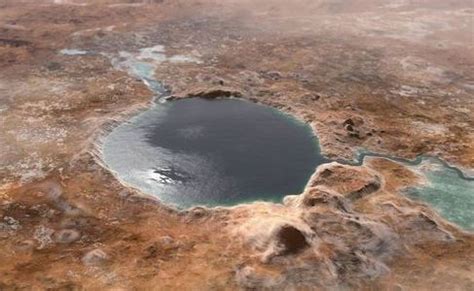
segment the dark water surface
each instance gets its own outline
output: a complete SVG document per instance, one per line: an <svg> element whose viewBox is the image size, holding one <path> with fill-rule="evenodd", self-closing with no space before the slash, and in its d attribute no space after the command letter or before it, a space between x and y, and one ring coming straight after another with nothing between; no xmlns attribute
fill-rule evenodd
<svg viewBox="0 0 474 291"><path fill-rule="evenodd" d="M165 202L174 204L180 207L188 207L194 205L230 205L257 200L280 201L285 195L301 193L311 175L317 166L328 161L320 155L318 143L309 126L287 115L269 107L234 99L208 100L197 98L159 104L116 129L107 137L104 146L104 157L106 162L124 182L156 196Z"/></svg>
<svg viewBox="0 0 474 291"><path fill-rule="evenodd" d="M301 192L314 169L319 165L328 161L321 156L317 139L309 127L278 111L267 107L236 100L224 100L208 101L200 99L192 99L158 104L115 129L105 138L103 149L103 158L107 165L124 182L146 193L154 195L164 202L183 208L199 204L212 206L219 205L232 205L249 201L261 200L280 201L283 196ZM340 161L347 164L361 165L365 157L383 157L399 162L423 176L427 181L423 184L407 189L406 193L410 198L427 202L447 219L469 231L474 231L474 178L438 158L423 155L412 161L381 154L362 151L356 162ZM163 60L163 48L159 46L140 49L138 53L121 52L120 58L112 58L112 63L118 70L123 70L140 79L159 97L166 91L154 76L154 72Z"/></svg>

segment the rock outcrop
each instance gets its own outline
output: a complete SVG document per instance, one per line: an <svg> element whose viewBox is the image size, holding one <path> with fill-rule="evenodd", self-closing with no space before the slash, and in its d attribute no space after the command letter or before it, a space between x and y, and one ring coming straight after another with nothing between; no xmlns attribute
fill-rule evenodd
<svg viewBox="0 0 474 291"><path fill-rule="evenodd" d="M196 88L190 91L183 92L174 94L166 98L168 100L199 97L201 98L210 99L220 98L227 97L234 97L239 98L243 96L242 92L236 89L228 87L218 86L219 87L214 87Z"/></svg>
<svg viewBox="0 0 474 291"><path fill-rule="evenodd" d="M283 205L278 206L273 204L261 203L236 207L230 219L230 227L237 238L243 238L243 243L260 253L261 261L274 266L284 266L286 277L278 282L274 287L282 288L297 278L289 269L296 268L327 283L325 288L341 280L371 280L390 273L389 265L395 257L403 255L406 249L423 241L452 241L453 235L432 213L428 214L427 210L404 198L385 189L382 174L366 166L351 166L334 163L330 163L320 167L310 181L304 193L285 197ZM387 203L399 206L391 206L400 211L386 211ZM250 284L248 280L242 283L244 277L241 272L237 278L243 285ZM306 264L300 265L295 257L305 258ZM406 227L400 230L400 223ZM332 270L327 273L321 270ZM403 209L411 209L410 213Z"/></svg>

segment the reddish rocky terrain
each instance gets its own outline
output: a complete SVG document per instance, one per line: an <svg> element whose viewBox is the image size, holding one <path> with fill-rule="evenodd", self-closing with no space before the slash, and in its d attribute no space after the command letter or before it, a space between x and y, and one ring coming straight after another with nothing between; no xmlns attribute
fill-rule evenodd
<svg viewBox="0 0 474 291"><path fill-rule="evenodd" d="M320 0L314 1L243 0L137 1L24 1L0 0L0 290L33 289L175 289L192 290L223 289L317 289L472 290L474 286L474 236L445 220L428 205L408 199L401 193L406 187L423 183L423 176L398 163L382 158L367 158L361 167L330 163L317 168L303 193L287 196L281 204L262 202L210 209L199 207L179 212L122 183L100 162L100 140L114 125L148 106L153 94L142 81L115 66L111 61L123 52L136 52L142 48L163 45L167 57L157 65L154 75L167 89L171 98L236 96L278 108L310 123L319 137L323 153L331 159L353 159L359 148L409 159L421 154L435 155L469 172L474 168L474 74L473 3L465 0L443 1ZM64 49L84 50L87 54L67 55L59 53Z"/></svg>

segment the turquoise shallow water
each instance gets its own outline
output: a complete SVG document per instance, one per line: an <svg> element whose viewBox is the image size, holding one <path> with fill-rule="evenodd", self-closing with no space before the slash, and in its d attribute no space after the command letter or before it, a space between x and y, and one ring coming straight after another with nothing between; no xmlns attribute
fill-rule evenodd
<svg viewBox="0 0 474 291"><path fill-rule="evenodd" d="M419 156L414 160L408 160L375 153L365 152L361 152L358 158L358 161L352 164L361 165L365 157L381 157L390 159L401 163L425 177L427 183L406 189L405 194L412 199L422 201L429 204L441 215L449 221L460 226L465 229L470 231L474 231L474 178L465 174L458 168L450 165L438 158L427 156Z"/></svg>
<svg viewBox="0 0 474 291"><path fill-rule="evenodd" d="M221 162L217 156L234 155L230 161L241 162L237 155L240 146L235 146L228 135L224 141L216 140L216 133L224 133L227 129L214 129L212 115L223 108L210 101L204 101L211 113L208 117L200 103L188 106L171 106L169 101L162 104L156 102L151 109L135 117L112 132L106 139L104 145L105 162L125 182L168 203L175 204L179 207L187 207L198 204L205 204L210 206L223 205L230 205L258 200L280 201L284 195L297 193L303 189L311 173L317 165L329 161L320 155L317 137L313 137L308 127L289 117L282 116L276 110L256 107L254 112L244 118L234 115L234 126L238 126L239 121L246 121L247 131L252 131L248 136L246 130L233 132L241 135L242 139L250 143L259 131L262 136L267 131L271 131L267 145L259 145L261 151L273 143L277 144L280 139L285 139L285 132L289 134L292 128L299 132L298 138L303 141L305 152L309 149L314 153L286 152L283 147L274 146L273 155L277 161L279 156L290 161L292 157L299 157L294 169L288 166L287 171L296 172L299 178L292 177L297 183L290 186L284 172L277 173L272 177L264 178L260 173L271 172L273 168L284 167L283 163L268 167L263 172L256 168L258 163L251 165L252 160L259 156L259 152L248 155L246 159L242 159L241 168L236 171L243 177L247 176L250 182L239 182L241 186L236 188L235 170L216 166L216 160ZM348 164L359 165L363 163L364 158L369 156L382 157L397 161L425 176L428 183L405 190L407 196L428 203L446 219L468 230L474 230L474 178L466 176L462 171L437 158L421 156L412 161L369 152L361 152L356 162L339 161ZM120 58L113 58L112 62L116 68L123 70L140 79L159 97L165 93L161 85L153 76L160 63L147 62L140 54L122 52ZM192 180L190 176L178 170L186 167L193 170L200 182L184 188L185 184ZM212 150L212 142L204 138L207 131L221 147L235 148L230 151ZM271 119L265 121L253 122L247 119L256 117L262 112ZM278 131L270 130L274 121L284 128L279 138ZM234 114L241 109L234 104L223 111ZM225 189L233 197L219 197L219 192ZM253 168L249 172L259 173L258 175L246 173L244 166ZM266 189L260 188L265 180L269 182ZM272 164L271 158L259 164ZM193 115L193 111L199 112L202 116ZM219 121L224 116L214 115ZM253 132L253 123L258 130ZM214 158L210 157L213 152L217 154ZM201 150L192 147L200 145ZM241 189L245 195L239 195ZM240 151L245 152L245 145ZM259 128L258 123L265 124ZM148 49L140 50L141 54ZM248 114L249 110L242 110Z"/></svg>
<svg viewBox="0 0 474 291"><path fill-rule="evenodd" d="M448 220L468 230L474 230L474 181L460 178L457 172L452 169L441 166L440 167L420 169L427 179L428 183L420 187L408 188L406 192L410 198L420 200L427 202L443 216Z"/></svg>

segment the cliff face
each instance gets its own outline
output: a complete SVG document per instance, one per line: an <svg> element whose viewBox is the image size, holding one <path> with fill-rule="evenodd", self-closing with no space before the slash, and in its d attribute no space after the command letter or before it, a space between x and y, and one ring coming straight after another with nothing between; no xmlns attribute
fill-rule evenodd
<svg viewBox="0 0 474 291"><path fill-rule="evenodd" d="M310 123L319 136L323 152L330 158L352 158L358 148L409 158L422 153L436 155L467 169L474 167L473 90L472 4L468 1L386 2L382 1L237 1L156 1L121 3L114 1L0 1L0 229L0 289L31 288L154 288L158 289L265 288L347 288L472 289L474 238L437 215L429 206L408 199L401 193L405 187L425 182L423 176L395 162L377 158L368 159L361 167L331 163L317 169L303 194L287 196L282 204L257 202L228 208L194 208L180 213L122 184L97 160L97 141L112 127L147 106L153 94L137 76L123 70L126 58L144 48L162 46L165 50L140 55L150 78L158 79L172 98L199 96L236 95L284 110ZM85 53L66 55L59 53L64 48L80 50Z"/></svg>

